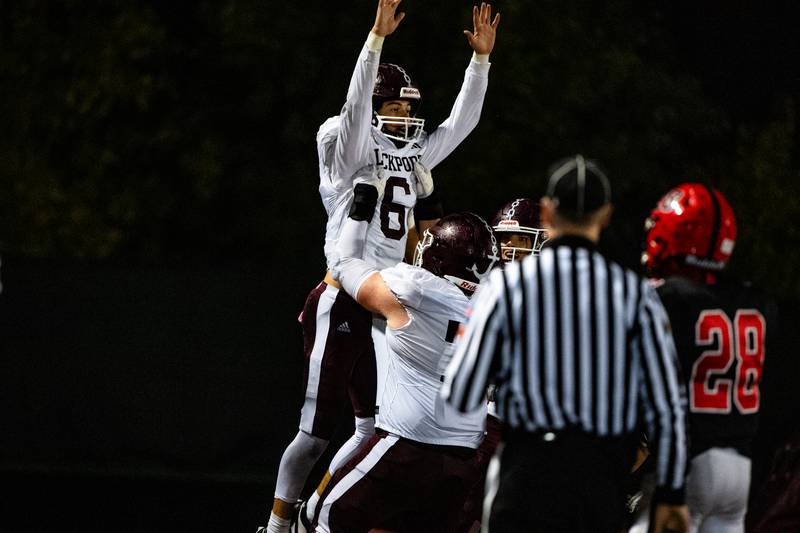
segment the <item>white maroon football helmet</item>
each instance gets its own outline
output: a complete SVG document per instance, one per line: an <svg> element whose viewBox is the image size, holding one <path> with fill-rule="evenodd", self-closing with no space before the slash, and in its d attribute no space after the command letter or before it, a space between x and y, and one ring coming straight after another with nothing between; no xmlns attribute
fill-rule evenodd
<svg viewBox="0 0 800 533"><path fill-rule="evenodd" d="M546 230L540 227L539 207L537 203L527 198L518 198L506 204L497 211L493 218L492 223L493 228L501 242L508 242L507 236L516 235L523 237L530 241L530 246L510 246L505 244L501 245L501 256L504 262L510 262L528 255L538 255L544 243L548 238Z"/></svg>
<svg viewBox="0 0 800 533"><path fill-rule="evenodd" d="M440 219L437 224L425 231L422 239L418 242L412 264L423 268L455 284L467 295L472 295L481 281L489 272L499 259L498 255L499 247L493 231L485 220L473 213L465 212L448 215Z"/></svg>
<svg viewBox="0 0 800 533"><path fill-rule="evenodd" d="M421 95L419 89L410 76L402 67L389 63L380 63L372 97L374 114L374 125L391 139L403 142L409 142L416 141L422 134L425 120L415 117L421 100ZM396 117L377 114L377 111L386 100L404 100L409 102L411 106L411 112L409 117ZM399 128L385 129L384 126L399 126Z"/></svg>

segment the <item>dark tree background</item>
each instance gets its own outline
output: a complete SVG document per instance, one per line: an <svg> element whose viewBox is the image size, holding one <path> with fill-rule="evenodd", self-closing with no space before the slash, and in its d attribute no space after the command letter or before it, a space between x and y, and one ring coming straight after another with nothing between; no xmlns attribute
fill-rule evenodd
<svg viewBox="0 0 800 533"><path fill-rule="evenodd" d="M0 251L5 291L0 300L6 430L0 440L0 467L35 493L44 475L58 493L77 475L90 487L96 476L125 480L212 480L211 498L220 499L219 484L241 482L236 522L218 517L220 532L254 526L270 500L279 455L295 429L300 399L301 341L295 319L307 292L322 277L324 214L317 192L318 170L314 140L319 123L340 110L355 59L374 18L374 0L344 3L256 1L0 0ZM686 180L704 180L723 190L737 214L740 235L729 273L770 290L782 305L784 341L768 355L763 432L754 474L763 472L775 445L799 420L789 369L796 369L796 308L800 302L800 143L797 128L800 80L795 2L582 0L499 1L495 4L502 16L482 121L465 143L433 172L448 211L472 210L487 216L511 197L541 195L547 166L555 159L578 152L600 160L610 173L617 212L603 246L626 264L637 265L644 217L667 188ZM447 116L471 52L460 30L469 27L471 2L405 1L406 21L385 43L382 59L405 65L422 86L422 115L431 129ZM156 530L132 509L106 502L126 523ZM180 530L183 518L174 502L155 507L153 515L172 515L171 531ZM89 527L64 506L59 516L80 531Z"/></svg>
<svg viewBox="0 0 800 533"><path fill-rule="evenodd" d="M0 223L4 254L23 257L101 259L130 265L247 260L262 262L304 249L302 264L320 269L323 214L318 197L314 135L319 124L341 107L355 56L373 17L373 2L362 0L349 6L245 0L224 2L38 1L2 2L2 137L0 141ZM471 209L487 215L512 195L539 196L545 167L556 158L579 151L602 160L613 178L618 214L611 238L621 253L635 262L643 215L669 186L687 179L703 179L722 188L736 209L742 227L733 270L782 294L800 295L800 281L793 274L800 260L796 223L800 218L796 120L799 39L793 29L794 3L579 1L546 1L497 4L503 16L482 123L462 148L436 170L450 210ZM447 115L470 53L460 31L469 24L469 2L405 3L409 17L386 45L383 58L407 65L424 89L422 113L432 127Z"/></svg>

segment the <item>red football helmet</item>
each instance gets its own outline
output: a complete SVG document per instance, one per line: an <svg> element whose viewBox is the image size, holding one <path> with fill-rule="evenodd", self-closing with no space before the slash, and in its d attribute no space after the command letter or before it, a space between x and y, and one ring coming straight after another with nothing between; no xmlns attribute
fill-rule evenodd
<svg viewBox="0 0 800 533"><path fill-rule="evenodd" d="M372 96L374 114L374 125L390 138L405 142L413 141L419 138L423 131L424 119L415 118L421 101L421 96L418 86L412 80L409 74L401 67L395 64L387 63L380 63ZM380 115L376 112L386 100L404 100L409 102L411 106L410 117L397 117ZM401 126L402 128L393 128L393 133L383 128L387 125L392 126Z"/></svg>
<svg viewBox="0 0 800 533"><path fill-rule="evenodd" d="M721 192L699 183L684 183L674 188L661 198L645 222L646 236L641 261L650 276L660 277L683 275L707 282L714 282L714 272L724 269L734 249L736 237L736 223L733 210Z"/></svg>
<svg viewBox="0 0 800 533"><path fill-rule="evenodd" d="M498 259L498 244L492 229L484 219L472 213L465 212L448 215L440 219L437 224L425 231L422 239L418 242L412 263L452 282L469 295L475 291L482 278L486 276Z"/></svg>
<svg viewBox="0 0 800 533"><path fill-rule="evenodd" d="M539 204L530 199L526 198L518 198L504 205L494 216L492 222L493 228L501 242L501 257L505 263L531 254L538 255L543 244L547 239L547 231L540 227Z"/></svg>

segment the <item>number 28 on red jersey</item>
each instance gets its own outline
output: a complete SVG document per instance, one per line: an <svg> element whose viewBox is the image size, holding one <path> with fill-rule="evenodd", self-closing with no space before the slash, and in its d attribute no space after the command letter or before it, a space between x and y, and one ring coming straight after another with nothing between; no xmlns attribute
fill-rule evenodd
<svg viewBox="0 0 800 533"><path fill-rule="evenodd" d="M766 322L762 314L756 309L739 309L732 320L721 308L701 311L695 326L695 342L698 347L710 347L703 351L693 365L689 390L689 406L691 411L697 413L720 414L731 413L733 404L741 414L752 414L758 412L760 403L759 383L762 375ZM729 378L729 369L735 364L733 379Z"/></svg>

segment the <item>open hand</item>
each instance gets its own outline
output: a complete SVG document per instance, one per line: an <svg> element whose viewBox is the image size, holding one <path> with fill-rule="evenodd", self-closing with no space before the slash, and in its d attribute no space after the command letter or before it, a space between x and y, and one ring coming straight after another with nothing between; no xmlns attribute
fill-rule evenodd
<svg viewBox="0 0 800 533"><path fill-rule="evenodd" d="M379 0L377 10L376 17L372 32L380 36L384 37L393 33L405 16L405 12L396 13L397 8L402 0Z"/></svg>
<svg viewBox="0 0 800 533"><path fill-rule="evenodd" d="M494 46L496 34L496 30L500 19L500 13L496 14L493 20L491 18L491 5L482 1L480 8L473 6L473 24L474 28L473 33L466 29L464 32L471 46L476 54L482 55L486 55L490 53Z"/></svg>

